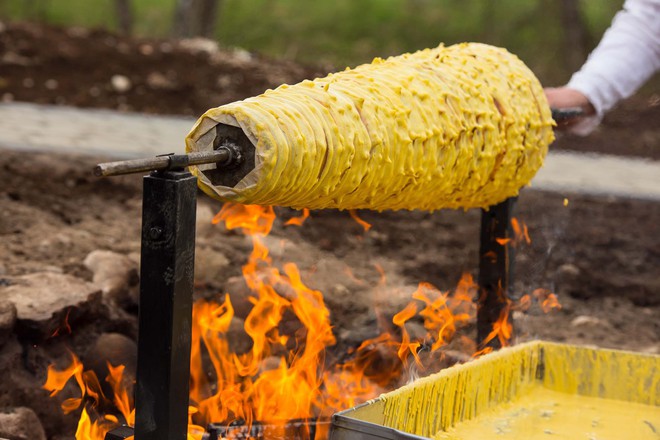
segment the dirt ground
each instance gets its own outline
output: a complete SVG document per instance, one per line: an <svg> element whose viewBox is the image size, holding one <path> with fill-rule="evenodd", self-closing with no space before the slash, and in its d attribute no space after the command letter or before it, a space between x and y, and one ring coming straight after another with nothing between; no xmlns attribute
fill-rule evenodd
<svg viewBox="0 0 660 440"><path fill-rule="evenodd" d="M659 353L660 344L660 204L647 201L539 192L525 189L520 196L516 215L528 225L532 244L518 248L514 290L519 296L541 287L557 292L562 309L549 314L516 312L517 340L543 339ZM170 114L199 114L210 107L252 95L284 82L295 82L328 69L303 67L241 52L218 49L199 42L189 45L168 41L131 40L101 31L67 30L29 24L0 26L0 94L3 99ZM478 245L479 211L467 211L358 213L373 226L367 233L346 212L332 211L315 212L301 227L286 226L278 219L269 242L275 265L290 260L298 265L307 284L324 292L339 342L332 352L337 355L376 333L407 300L419 281L427 281L446 291L454 287L464 271L476 275ZM92 166L104 158L34 152L26 162L24 153L0 151L0 281L5 277L44 271L64 272L89 281L93 275L82 262L91 251L105 249L139 259L141 185L139 176L98 179L91 175ZM660 100L656 94L632 98L607 117L600 132L586 140L564 136L554 147L660 158ZM196 297L211 298L233 289L251 247L247 238L209 222L221 205L200 193L197 235ZM44 378L45 360L65 355L65 345L84 356L94 338L104 332L118 332L135 339L135 304L124 307L119 319L104 316L72 318L73 334L40 342L19 335L24 361L38 382ZM72 425L47 414L55 409L42 404L37 410L48 433L71 432ZM41 390L14 396L14 404L28 404ZM112 75L124 75L131 87L121 91ZM287 209L276 209L282 220L299 214ZM380 286L377 265L385 269L386 283ZM0 388L0 405L6 404Z"/></svg>

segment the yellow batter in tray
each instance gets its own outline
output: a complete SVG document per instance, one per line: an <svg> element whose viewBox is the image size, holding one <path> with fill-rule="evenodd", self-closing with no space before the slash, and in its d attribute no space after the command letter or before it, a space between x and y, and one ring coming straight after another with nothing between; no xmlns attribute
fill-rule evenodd
<svg viewBox="0 0 660 440"><path fill-rule="evenodd" d="M660 356L656 355L535 341L491 353L473 361L443 370L434 375L418 380L360 406L335 414L329 440L346 440L359 437L364 440L485 439L519 439L642 440L647 439L660 440Z"/></svg>
<svg viewBox="0 0 660 440"><path fill-rule="evenodd" d="M660 407L609 399L582 396L550 390L540 385L536 385L518 399L510 403L501 405L471 420L459 423L445 432L440 432L434 437L439 440L488 439L516 439L539 440L566 439L571 440L610 440L619 439L656 440L660 438Z"/></svg>

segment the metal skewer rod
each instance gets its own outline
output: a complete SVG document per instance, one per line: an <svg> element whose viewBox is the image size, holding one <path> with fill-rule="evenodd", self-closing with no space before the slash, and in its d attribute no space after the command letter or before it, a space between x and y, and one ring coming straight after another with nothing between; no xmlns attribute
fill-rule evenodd
<svg viewBox="0 0 660 440"><path fill-rule="evenodd" d="M187 154L175 154L161 155L150 158L139 159L102 163L98 165L94 168L94 174L99 177L104 176L111 176L151 171L157 171L177 169L182 169L191 165L197 165L211 163L216 163L222 165L227 165L241 160L239 148L232 144L220 146L217 150L209 151L195 152Z"/></svg>
<svg viewBox="0 0 660 440"><path fill-rule="evenodd" d="M585 116L585 111L580 107L572 107L568 108L551 108L551 112L553 120L558 123L566 122L580 117Z"/></svg>

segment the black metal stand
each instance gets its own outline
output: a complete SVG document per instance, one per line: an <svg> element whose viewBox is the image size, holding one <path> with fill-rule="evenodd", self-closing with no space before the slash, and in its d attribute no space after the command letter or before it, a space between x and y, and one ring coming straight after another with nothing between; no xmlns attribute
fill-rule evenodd
<svg viewBox="0 0 660 440"><path fill-rule="evenodd" d="M513 265L514 253L511 245L498 243L497 239L513 239L511 220L517 197L512 197L492 207L488 211L482 210L480 241L480 258L478 282L479 288L479 294L477 314L477 341L480 349L487 347L495 349L502 348L498 337L484 343L493 330L493 326L503 313L508 313L508 322L512 324L510 307L508 303L509 293L509 283L513 275Z"/></svg>
<svg viewBox="0 0 660 440"><path fill-rule="evenodd" d="M194 266L196 201L197 179L187 171L153 172L144 178L139 318L138 358L135 397L136 417L135 440L185 440L187 436L191 342L192 302ZM132 429L121 427L107 434L105 440L125 439L134 433Z"/></svg>

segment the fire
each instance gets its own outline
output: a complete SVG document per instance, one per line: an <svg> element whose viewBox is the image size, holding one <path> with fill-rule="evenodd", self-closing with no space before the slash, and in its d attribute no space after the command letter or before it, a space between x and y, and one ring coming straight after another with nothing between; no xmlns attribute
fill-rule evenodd
<svg viewBox="0 0 660 440"><path fill-rule="evenodd" d="M528 229L527 225L523 222L514 217L511 220L511 226L513 234L513 237L500 238L496 238L497 243L503 246L508 244L512 246L512 247L516 247L522 243L531 244L531 240Z"/></svg>
<svg viewBox="0 0 660 440"><path fill-rule="evenodd" d="M249 424L256 420L273 424L284 424L287 420L311 418L323 413L327 405L322 386L326 372L324 365L325 348L335 344L328 310L325 306L321 292L309 288L302 280L297 266L291 263L285 264L282 272L273 266L262 239L271 229L275 217L271 208L226 204L216 218L224 221L228 229L239 228L253 240L253 251L242 271L247 284L253 293L253 308L245 319L244 330L252 341L251 351L243 354L231 353L226 335L233 316L230 293L221 306L203 302L195 304L193 331L193 367L191 373L191 398L199 407L199 418L204 423L240 420ZM299 323L300 330L294 335L282 334L281 325L284 314L292 314ZM212 359L215 384L210 384L199 354L204 349Z"/></svg>
<svg viewBox="0 0 660 440"><path fill-rule="evenodd" d="M189 424L189 439L200 440L207 424L240 422L250 426L257 421L281 428L291 419L304 420L329 417L333 413L372 398L396 385L402 374L417 369L424 370L433 359L420 354L442 350L452 343L472 353L477 346L459 333L461 329L474 323L478 288L471 275L464 275L453 292L442 291L428 283L420 283L411 296L411 302L393 317L380 336L363 342L348 353L339 364L326 360L326 353L336 342L328 310L321 292L311 288L305 283L298 267L291 262L275 268L263 239L272 229L276 216L273 208L226 203L213 220L213 224L223 222L227 230L239 229L252 240L253 249L242 270L246 284L250 290L252 307L244 320L235 315L232 293L226 293L219 303L201 300L195 303L193 310ZM106 379L114 395L106 398L94 373L86 370L77 357L71 353L71 364L62 371L50 366L44 388L56 397L70 382L76 385L80 395L62 401L63 412L81 411L76 440L102 440L106 432L122 423L133 426L135 419L134 402L124 383L124 366L108 366L109 373ZM515 304L509 303L488 337L507 345L512 333L509 312L527 307L535 300L544 310L560 307L553 293L538 289ZM516 236L514 242L529 242L527 227L516 220L512 225ZM250 343L240 350L233 349L232 334L241 331ZM310 216L307 209L301 215L288 220L285 225L300 225ZM378 288L386 289L386 277L382 267L376 266L381 275ZM367 230L371 227L353 211L349 214ZM101 409L112 406L115 412L103 415ZM350 270L346 268L345 275L359 282ZM321 439L325 433L317 431L316 437ZM412 335L409 328L418 328Z"/></svg>
<svg viewBox="0 0 660 440"><path fill-rule="evenodd" d="M356 210L349 210L349 214L353 220L357 222L359 225L363 227L365 232L369 231L372 226L371 224L365 221L359 217Z"/></svg>
<svg viewBox="0 0 660 440"><path fill-rule="evenodd" d="M486 345L496 337L502 347L509 346L512 333L513 327L509 320L511 309L511 303L509 300L502 310L497 320L493 325L493 329L481 344Z"/></svg>
<svg viewBox="0 0 660 440"><path fill-rule="evenodd" d="M290 218L285 224L286 226L291 225L301 226L310 215L310 213L309 209L305 208L304 208L301 216L297 217Z"/></svg>
<svg viewBox="0 0 660 440"><path fill-rule="evenodd" d="M76 440L102 440L106 433L119 424L118 418L109 414L102 417L97 415L95 410L99 405L109 403L94 372L90 370L85 371L82 363L75 354L70 353L72 364L60 371L52 365L48 367L48 376L43 388L49 391L52 398L63 391L73 377L81 396L64 399L61 405L63 411L67 414L83 407L76 432ZM124 418L125 422L132 426L134 419L134 414L132 401L123 385L122 377L124 366L114 367L108 363L110 373L106 380L112 386L114 393L114 403ZM91 412L95 416L90 416Z"/></svg>
<svg viewBox="0 0 660 440"><path fill-rule="evenodd" d="M529 234L527 225L523 222L518 220L517 218L513 217L511 220L511 224L514 234L514 241L517 243L521 243L524 241L527 245L531 244L531 240Z"/></svg>
<svg viewBox="0 0 660 440"><path fill-rule="evenodd" d="M531 293L540 305L544 313L548 313L553 310L557 310L561 309L561 305L558 301L557 295L553 293L546 289L538 288Z"/></svg>

